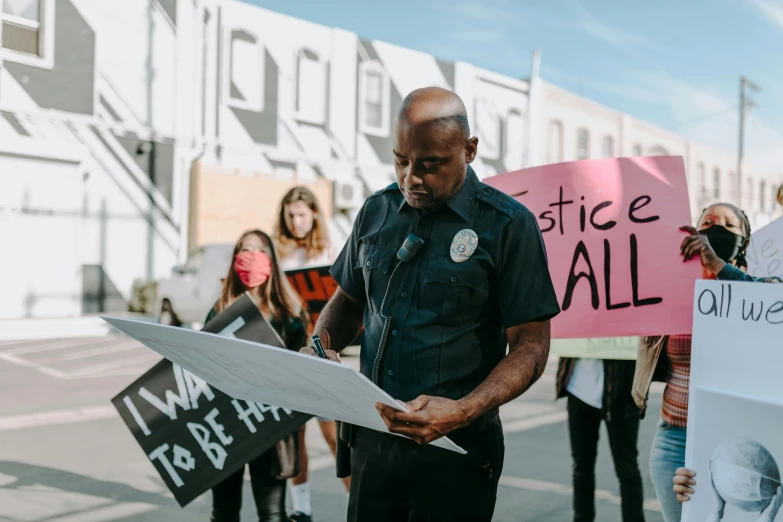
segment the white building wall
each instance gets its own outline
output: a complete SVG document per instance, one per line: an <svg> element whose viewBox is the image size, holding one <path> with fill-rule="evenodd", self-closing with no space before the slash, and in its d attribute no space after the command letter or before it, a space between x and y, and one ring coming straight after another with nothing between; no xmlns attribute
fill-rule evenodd
<svg viewBox="0 0 783 522"><path fill-rule="evenodd" d="M378 41L362 39L354 33L297 19L234 0L45 0L51 19L44 20L45 57L27 60L0 49L0 226L6 251L24 253L35 247L35 261L28 262L24 254L7 256L0 284L9 290L0 305L0 318L75 315L85 311L85 272L99 267L117 301L128 300L134 279L163 276L187 255L191 166L195 160L230 170L303 179L325 178L335 182L335 215L331 223L340 241L366 195L394 181L392 146L393 120L403 98L414 88L435 85L455 90L465 101L473 133L480 138L479 155L473 166L481 177L534 165L577 159L579 128L589 132L588 158L604 156L603 138L611 137L613 156L660 153L682 155L687 165L693 214L714 199L732 199L731 173L737 169L733 158L548 84L537 76L528 81L508 77L461 62L446 62L428 54ZM770 218L773 190L781 181L779 173L764 172L747 164L741 202L757 227ZM551 157L552 120L562 124L562 157ZM46 253L56 251L57 269L47 270ZM150 142L154 142L154 180L150 179ZM715 194L714 168L720 170L720 190ZM760 201L762 180L767 203ZM47 234L53 239L36 247Z"/></svg>

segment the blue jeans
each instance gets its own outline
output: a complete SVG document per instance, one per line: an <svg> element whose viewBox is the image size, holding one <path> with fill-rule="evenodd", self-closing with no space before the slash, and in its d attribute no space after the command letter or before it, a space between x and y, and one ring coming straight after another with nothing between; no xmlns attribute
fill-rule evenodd
<svg viewBox="0 0 783 522"><path fill-rule="evenodd" d="M677 469L685 465L686 428L675 427L661 421L653 441L650 456L650 473L653 485L661 505L664 522L680 522L681 518L682 507L673 490L673 479Z"/></svg>

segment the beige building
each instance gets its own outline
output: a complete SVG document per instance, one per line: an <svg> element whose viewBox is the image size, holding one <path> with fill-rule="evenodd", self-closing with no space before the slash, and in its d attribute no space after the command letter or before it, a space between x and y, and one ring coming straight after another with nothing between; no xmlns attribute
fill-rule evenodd
<svg viewBox="0 0 783 522"><path fill-rule="evenodd" d="M781 214L775 198L777 191L783 181L783 164L778 172L768 172L756 167L749 161L744 161L741 200L737 198L738 186L736 171L737 161L734 154L714 149L625 114L609 108L534 77L530 83L530 117L529 166L584 159L646 155L678 155L683 157L687 171L692 216L696 219L704 207L715 201L728 201L736 204L746 211L755 230Z"/></svg>

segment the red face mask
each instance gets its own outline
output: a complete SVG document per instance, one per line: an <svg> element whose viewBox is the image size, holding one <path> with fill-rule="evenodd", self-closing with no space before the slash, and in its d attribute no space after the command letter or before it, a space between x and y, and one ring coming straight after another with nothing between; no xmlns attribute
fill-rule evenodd
<svg viewBox="0 0 783 522"><path fill-rule="evenodd" d="M267 281L272 271L272 265L271 258L266 252L256 252L244 251L236 255L234 264L234 268L243 284L248 288L254 288L259 286Z"/></svg>

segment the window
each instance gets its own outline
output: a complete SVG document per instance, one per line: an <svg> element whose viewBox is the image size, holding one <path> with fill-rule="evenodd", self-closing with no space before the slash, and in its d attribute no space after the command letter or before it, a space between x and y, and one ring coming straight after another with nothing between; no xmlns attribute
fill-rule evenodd
<svg viewBox="0 0 783 522"><path fill-rule="evenodd" d="M505 157L504 162L506 167L511 169L522 168L523 164L523 155L525 148L524 138L525 130L525 123L520 111L516 109L511 109L506 118L505 149Z"/></svg>
<svg viewBox="0 0 783 522"><path fill-rule="evenodd" d="M301 49L297 54L297 61L296 65L297 77L296 102L296 118L301 121L316 124L324 124L326 116L327 68L325 62L321 60L318 54L308 49Z"/></svg>
<svg viewBox="0 0 783 522"><path fill-rule="evenodd" d="M747 205L748 209L752 209L754 200L754 182L752 178L748 176L747 183L747 193L746 197Z"/></svg>
<svg viewBox="0 0 783 522"><path fill-rule="evenodd" d="M246 31L236 29L227 32L228 43L225 47L228 54L224 74L224 95L228 104L236 108L259 112L264 111L264 85L265 53L263 47L255 36Z"/></svg>
<svg viewBox="0 0 783 522"><path fill-rule="evenodd" d="M732 202L736 199L737 185L736 173L733 171L729 171L727 178L727 187L724 198L725 198Z"/></svg>
<svg viewBox="0 0 783 522"><path fill-rule="evenodd" d="M603 140L603 157L607 158L614 157L614 141L612 136L605 136Z"/></svg>
<svg viewBox="0 0 783 522"><path fill-rule="evenodd" d="M707 193L706 168L704 163L699 163L697 167L698 185L699 190L698 190L700 198L699 205L706 205Z"/></svg>
<svg viewBox="0 0 783 522"><path fill-rule="evenodd" d="M562 122L553 119L550 123L548 149L548 153L547 157L548 163L554 163L563 162L564 158L563 154L564 150L563 141L564 137L563 126Z"/></svg>
<svg viewBox="0 0 783 522"><path fill-rule="evenodd" d="M715 168L713 174L713 196L716 200L720 198L721 188L721 183L720 172L719 168Z"/></svg>
<svg viewBox="0 0 783 522"><path fill-rule="evenodd" d="M477 130L480 141L484 146L481 156L492 159L499 159L501 134L501 123L500 116L493 100L489 98L481 98L478 102L477 113Z"/></svg>
<svg viewBox="0 0 783 522"><path fill-rule="evenodd" d="M669 154L668 150L665 148L659 145L655 145L649 149L649 155L652 156L668 156Z"/></svg>
<svg viewBox="0 0 783 522"><path fill-rule="evenodd" d="M577 160L589 159L589 133L587 129L582 128L578 130L577 140L578 144L577 151Z"/></svg>
<svg viewBox="0 0 783 522"><path fill-rule="evenodd" d="M643 154L643 149L641 144L637 143L633 145L632 151L632 155L636 157L644 155Z"/></svg>
<svg viewBox="0 0 783 522"><path fill-rule="evenodd" d="M360 66L359 77L359 116L360 132L380 137L388 137L390 124L390 81L386 72L379 61L363 61Z"/></svg>
<svg viewBox="0 0 783 522"><path fill-rule="evenodd" d="M53 56L54 0L2 0L0 4L0 20L2 24L2 44L3 58L31 65L51 68L53 64Z"/></svg>
<svg viewBox="0 0 783 522"><path fill-rule="evenodd" d="M759 185L759 205L761 212L766 211L766 196L767 198L766 191L766 181L761 181Z"/></svg>

